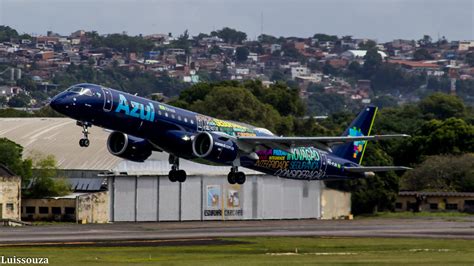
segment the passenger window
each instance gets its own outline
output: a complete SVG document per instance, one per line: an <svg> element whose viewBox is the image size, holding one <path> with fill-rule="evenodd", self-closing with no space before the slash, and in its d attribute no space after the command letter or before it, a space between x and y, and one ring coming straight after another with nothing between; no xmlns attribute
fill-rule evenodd
<svg viewBox="0 0 474 266"><path fill-rule="evenodd" d="M181 121L182 120L181 116L178 116L178 120Z"/></svg>
<svg viewBox="0 0 474 266"><path fill-rule="evenodd" d="M194 124L194 120L191 120L191 124Z"/></svg>
<svg viewBox="0 0 474 266"><path fill-rule="evenodd" d="M168 117L168 113L166 111L165 113L165 117Z"/></svg>
<svg viewBox="0 0 474 266"><path fill-rule="evenodd" d="M185 116L184 120L187 124L188 120Z"/></svg>
<svg viewBox="0 0 474 266"><path fill-rule="evenodd" d="M175 115L173 114L171 115L172 119L175 119Z"/></svg>
<svg viewBox="0 0 474 266"><path fill-rule="evenodd" d="M158 111L158 114L161 115L162 115L161 111Z"/></svg>

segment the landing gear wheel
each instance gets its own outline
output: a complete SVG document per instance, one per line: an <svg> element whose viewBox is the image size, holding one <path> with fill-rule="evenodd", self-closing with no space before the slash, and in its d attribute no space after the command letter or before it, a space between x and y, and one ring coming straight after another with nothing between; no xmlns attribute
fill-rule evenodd
<svg viewBox="0 0 474 266"><path fill-rule="evenodd" d="M83 143L83 147L88 147L90 143L89 139L82 139Z"/></svg>
<svg viewBox="0 0 474 266"><path fill-rule="evenodd" d="M176 171L177 181L181 182L185 182L186 180L187 175L185 171L183 170L178 170Z"/></svg>
<svg viewBox="0 0 474 266"><path fill-rule="evenodd" d="M236 183L240 184L241 185L245 183L246 179L245 173L241 172L237 172L236 174L235 172L235 177Z"/></svg>
<svg viewBox="0 0 474 266"><path fill-rule="evenodd" d="M169 173L169 180L172 182L176 182L177 180L177 173L176 175L177 171L175 170L170 170Z"/></svg>
<svg viewBox="0 0 474 266"><path fill-rule="evenodd" d="M228 176L228 180L229 184L236 184L236 176L235 172L229 172Z"/></svg>
<svg viewBox="0 0 474 266"><path fill-rule="evenodd" d="M81 140L80 138L79 145L82 147L88 147L90 143L90 142L88 138L89 133L88 128L91 127L91 124L88 122L77 121L76 123L77 125L82 127L83 129L83 131L82 132L84 137Z"/></svg>
<svg viewBox="0 0 474 266"><path fill-rule="evenodd" d="M80 147L88 147L90 143L91 142L87 139L83 139L85 138L81 139L80 139L79 143Z"/></svg>

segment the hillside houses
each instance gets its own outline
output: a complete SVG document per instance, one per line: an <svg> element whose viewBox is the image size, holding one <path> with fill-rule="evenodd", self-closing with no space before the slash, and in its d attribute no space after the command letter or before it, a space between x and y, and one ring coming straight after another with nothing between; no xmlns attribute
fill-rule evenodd
<svg viewBox="0 0 474 266"><path fill-rule="evenodd" d="M348 99L370 101L370 85L361 90L357 82L348 82L344 77L350 75L355 61L361 68L364 64L367 51L367 45L374 44L383 63L396 65L408 73L421 74L440 78L448 75L465 80L473 79L474 67L463 60L474 51L474 41L461 40L420 46L416 41L399 39L384 43L379 43L366 39L356 39L349 36L324 38L324 35L314 35L321 38L277 38L262 42L255 40L238 43L227 43L217 36L202 34L185 40L162 33L133 37L135 40L148 42L145 51L133 47L120 49L97 44L98 34L79 30L66 36L50 32L45 35L34 36L30 39L12 40L0 43L0 63L23 70L23 77L28 77L44 86L50 84L57 73L65 70L72 65L83 65L99 71L113 67L133 71L147 72L158 77L165 75L187 84L193 84L210 78L216 80L236 80L259 79L269 84L276 81L292 81L300 88L302 97L308 97L311 93L306 89L314 83L330 89L325 92L347 95ZM12 79L0 69L0 84L16 86L17 77ZM430 58L414 61L415 52L423 48L423 55ZM237 49L248 51L243 60L237 60ZM115 38L122 36L115 34Z"/></svg>

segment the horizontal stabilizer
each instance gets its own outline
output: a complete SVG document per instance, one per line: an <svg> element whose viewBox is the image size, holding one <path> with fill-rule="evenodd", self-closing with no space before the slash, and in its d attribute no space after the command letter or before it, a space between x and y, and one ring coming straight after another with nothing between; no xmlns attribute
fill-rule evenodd
<svg viewBox="0 0 474 266"><path fill-rule="evenodd" d="M372 141L389 139L396 138L410 137L409 135L403 134L394 134L390 135L383 135L361 136L333 136L311 137L279 137L275 136L237 137L237 144L244 143L251 146L260 145L265 145L271 148L281 149L285 149L289 148L293 146L297 147L308 146L313 146L321 149L328 150L330 146L345 143L359 141Z"/></svg>
<svg viewBox="0 0 474 266"><path fill-rule="evenodd" d="M344 167L344 170L350 172L356 173L373 172L378 172L397 171L403 171L412 169L412 168L401 166L371 166L367 167Z"/></svg>

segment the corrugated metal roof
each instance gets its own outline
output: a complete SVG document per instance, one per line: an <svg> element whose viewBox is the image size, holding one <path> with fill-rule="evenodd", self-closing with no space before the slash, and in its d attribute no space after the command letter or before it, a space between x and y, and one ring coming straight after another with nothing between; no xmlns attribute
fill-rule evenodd
<svg viewBox="0 0 474 266"><path fill-rule="evenodd" d="M21 145L25 148L24 153L24 157L28 157L32 152L37 151L46 154L52 154L57 158L59 169L69 169L111 171L115 173L125 172L129 175L167 175L172 166L168 163L168 154L164 152L154 152L150 158L144 163L138 163L124 160L109 153L106 144L109 133L101 128L95 127L90 128L91 136L90 134L91 145L87 148L83 148L79 146L78 141L82 137L81 128L76 125L74 120L66 118L0 118L0 138L5 137ZM200 164L185 160L180 160L180 168L186 170L188 175L227 175L230 169L230 166L211 166ZM259 172L246 169L242 169L246 174L262 174ZM100 182L88 180L81 183L73 183L80 185L86 184L93 185L89 182ZM98 185L94 183L95 188Z"/></svg>
<svg viewBox="0 0 474 266"><path fill-rule="evenodd" d="M68 181L71 185L72 190L77 191L99 191L101 188L104 178L103 177L89 178L84 178L80 177L82 178L69 178L67 179Z"/></svg>

